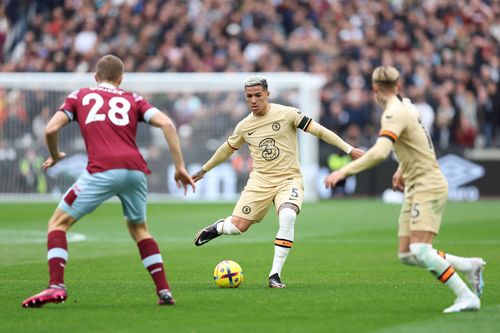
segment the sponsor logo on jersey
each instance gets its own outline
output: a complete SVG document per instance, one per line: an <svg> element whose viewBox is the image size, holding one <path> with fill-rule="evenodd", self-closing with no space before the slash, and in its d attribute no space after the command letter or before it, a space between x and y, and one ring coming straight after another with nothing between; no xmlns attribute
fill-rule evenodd
<svg viewBox="0 0 500 333"><path fill-rule="evenodd" d="M280 130L281 126L278 122L276 122L272 124L272 128L275 132L276 131Z"/></svg>
<svg viewBox="0 0 500 333"><path fill-rule="evenodd" d="M262 150L262 156L265 160L270 161L274 160L275 159L279 156L280 151L278 147L276 147L275 142L275 140L271 138L264 138L259 144L259 146Z"/></svg>

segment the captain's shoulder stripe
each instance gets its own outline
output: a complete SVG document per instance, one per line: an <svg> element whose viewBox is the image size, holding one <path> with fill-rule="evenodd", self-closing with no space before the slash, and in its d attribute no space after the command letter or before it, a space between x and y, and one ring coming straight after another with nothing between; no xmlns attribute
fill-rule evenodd
<svg viewBox="0 0 500 333"><path fill-rule="evenodd" d="M298 128L304 131L305 131L311 122L312 121L310 117L304 116L300 122L297 127Z"/></svg>
<svg viewBox="0 0 500 333"><path fill-rule="evenodd" d="M385 137L391 140L393 143L397 141L398 140L398 136L394 133L388 130L381 130L379 133L379 137Z"/></svg>

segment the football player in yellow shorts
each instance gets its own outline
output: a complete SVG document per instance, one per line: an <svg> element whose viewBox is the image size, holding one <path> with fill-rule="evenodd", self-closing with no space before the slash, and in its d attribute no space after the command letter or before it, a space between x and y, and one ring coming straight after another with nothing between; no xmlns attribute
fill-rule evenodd
<svg viewBox="0 0 500 333"><path fill-rule="evenodd" d="M267 79L257 76L248 78L244 84L245 97L251 113L238 123L232 135L219 148L209 160L192 178L197 181L204 177L205 173L226 160L245 143L248 144L253 163L253 169L231 216L223 218L199 231L194 240L195 245L200 246L221 235L238 235L248 230L251 225L262 220L273 202L279 218L279 230L275 239L275 251L273 263L269 278L269 285L272 289L285 287L281 280L281 271L294 240L294 228L296 217L301 208L303 197L303 181L299 163L297 129L307 132L342 150L354 159L361 157L364 151L352 147L335 134L292 107L270 103Z"/></svg>
<svg viewBox="0 0 500 333"><path fill-rule="evenodd" d="M375 69L372 76L373 91L377 102L384 110L381 121L381 130L376 144L359 159L330 174L325 180L326 188L334 187L336 183L348 176L353 175L374 166L386 159L393 148L399 162L399 166L393 177L393 188L405 191L405 200L400 213L399 224L399 258L402 263L426 268L455 293L457 298L454 304L444 310L445 313L479 309L483 283L482 274L485 263L481 258L463 258L432 249L432 243L439 230L443 213L448 195L448 188L446 180L438 165L431 139L419 119L418 112L408 99L401 98L398 94L399 71L391 66L382 66ZM471 291L455 271L455 269L466 274L473 291Z"/></svg>

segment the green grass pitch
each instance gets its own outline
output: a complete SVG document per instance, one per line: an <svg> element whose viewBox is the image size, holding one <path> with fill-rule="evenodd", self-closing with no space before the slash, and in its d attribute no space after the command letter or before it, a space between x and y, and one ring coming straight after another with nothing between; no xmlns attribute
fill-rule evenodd
<svg viewBox="0 0 500 333"><path fill-rule="evenodd" d="M79 222L71 231L74 237L82 234L86 240L69 243L69 260L65 277L70 297L65 304L49 304L41 309L22 309L21 303L23 299L43 289L47 282L46 248L45 239L47 221L55 207L54 203L40 204L36 203L0 204L0 332L228 332L498 332L500 327L500 200L485 200L475 203L449 203L435 247L457 255L482 256L487 262L485 277L486 287L481 311L446 315L440 312L454 301L452 293L425 270L401 265L397 259L396 223L400 206L384 204L376 200L334 200L329 202L305 204L296 224L295 243L283 272L283 280L289 287L281 290L267 288L267 277L273 257L273 241L278 227L276 215L271 211L264 221L241 236L224 236L200 248L194 247L192 240L197 230L232 211L233 204L191 204L169 203L149 205L148 218L150 229L160 245L168 276L177 304L172 307L159 307L151 280L141 263L136 246L128 235L118 204L106 204ZM213 282L212 275L215 264L224 259L236 260L243 268L246 279L238 289L218 289Z"/></svg>

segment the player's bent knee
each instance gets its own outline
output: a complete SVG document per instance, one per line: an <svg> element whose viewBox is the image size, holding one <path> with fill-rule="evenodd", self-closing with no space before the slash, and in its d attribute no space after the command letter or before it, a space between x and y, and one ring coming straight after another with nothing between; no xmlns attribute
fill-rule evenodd
<svg viewBox="0 0 500 333"><path fill-rule="evenodd" d="M242 218L233 215L229 221L232 225L239 232L234 234L236 234L243 233L247 231L253 223L253 221ZM224 229L228 229L230 228L226 228ZM228 220L227 218L226 221Z"/></svg>
<svg viewBox="0 0 500 333"><path fill-rule="evenodd" d="M64 210L57 208L53 215L49 221L48 226L48 231L58 230L67 231L77 220L72 216L65 212Z"/></svg>
<svg viewBox="0 0 500 333"><path fill-rule="evenodd" d="M410 252L414 255L418 262L423 263L425 262L428 256L428 254L432 253L432 246L431 244L423 243L413 243L411 244L410 245Z"/></svg>
<svg viewBox="0 0 500 333"><path fill-rule="evenodd" d="M294 211L297 216L300 210L298 206L292 203L284 202L286 203L281 204L281 205L278 210L280 215L282 211L286 209L290 209Z"/></svg>

